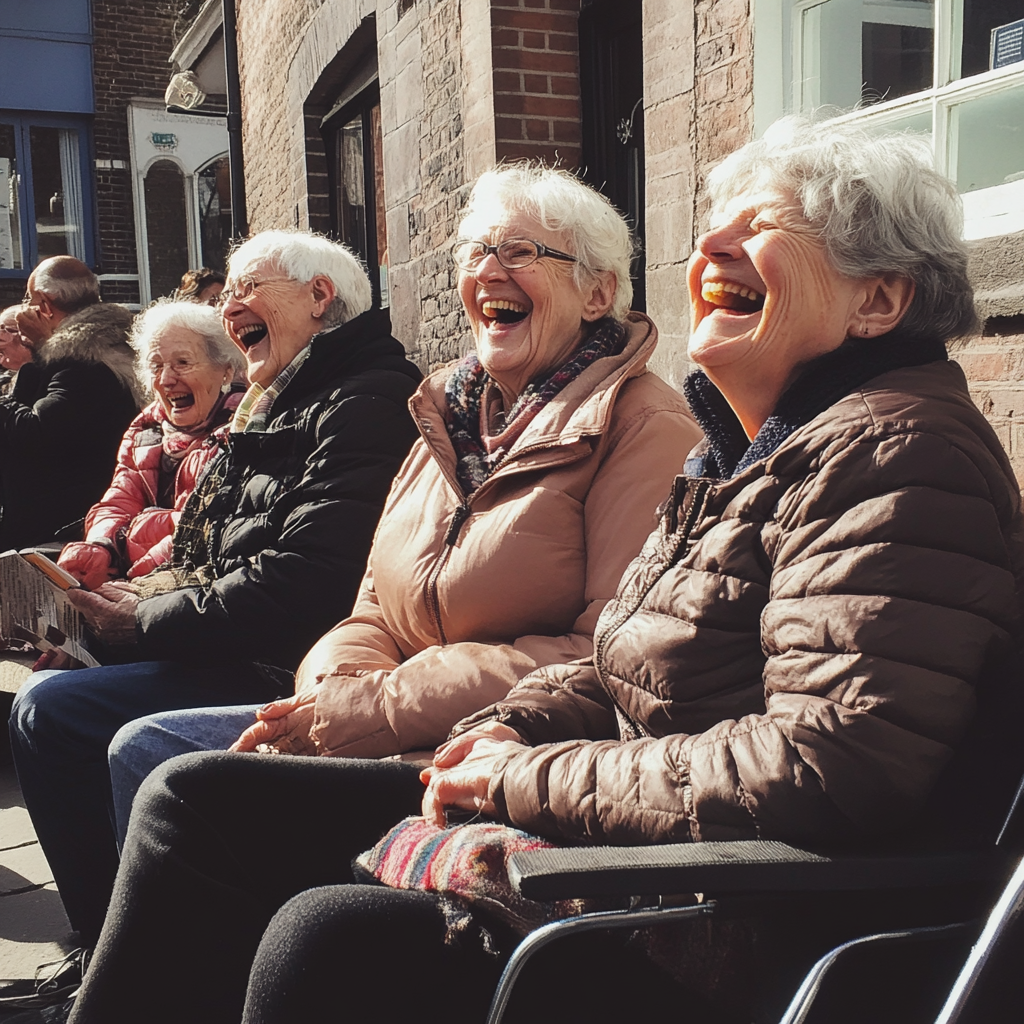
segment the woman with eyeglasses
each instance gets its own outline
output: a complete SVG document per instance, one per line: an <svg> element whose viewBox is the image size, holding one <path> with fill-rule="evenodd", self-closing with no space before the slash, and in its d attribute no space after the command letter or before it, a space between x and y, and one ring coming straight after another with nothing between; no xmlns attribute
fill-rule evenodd
<svg viewBox="0 0 1024 1024"><path fill-rule="evenodd" d="M391 333L388 313L371 309L371 284L357 259L338 243L302 232L267 231L242 244L231 256L222 315L223 329L243 358L250 384L231 419L226 438L184 505L174 534L172 563L159 572L72 595L100 643L103 666L34 677L20 690L12 715L12 742L21 788L72 925L90 946L97 938L118 864L116 841L107 810L111 794L106 749L119 728L136 717L173 709L260 703L292 692L294 671L317 638L351 611L385 497L416 435L406 404L422 377ZM172 415L187 419L201 401L192 364L199 353L149 352L154 369L158 361ZM221 370L208 380L218 388L228 374ZM192 304L196 317L214 313Z"/></svg>
<svg viewBox="0 0 1024 1024"><path fill-rule="evenodd" d="M219 316L212 310L195 304L161 299L135 318L128 340L136 354L136 372L143 387L156 399L133 420L122 441L111 485L85 518L85 540L66 545L57 562L90 591L115 578L143 576L171 561L174 528L202 470L219 448L213 436L232 417L244 390L245 359L225 333Z"/></svg>
<svg viewBox="0 0 1024 1024"><path fill-rule="evenodd" d="M9 393L18 370L24 365L32 361L33 355L32 350L21 333L17 323L17 316L25 307L19 304L0 311L0 365L6 373L0 375L0 395Z"/></svg>
<svg viewBox="0 0 1024 1024"><path fill-rule="evenodd" d="M189 978L145 1011L151 1020L180 1020L201 1004L208 1020L238 1021L249 962L263 927L281 902L308 885L351 880L349 861L398 818L418 808L423 789L416 766L384 757L438 746L459 718L505 696L520 678L539 666L590 656L593 623L656 520L655 510L700 434L678 394L645 368L657 341L652 321L629 310L631 241L624 219L604 198L565 172L518 164L483 174L470 196L453 251L455 280L475 341L474 353L426 378L410 404L420 436L388 496L353 613L314 645L298 670L295 697L259 708L216 709L155 716L125 727L111 745L112 781L120 828L125 826L133 792L153 765L179 752L220 746L173 762L198 760L200 785L213 803L239 801L210 823L225 830L228 846L200 844L214 856L258 858L261 892L241 918L224 903L247 887L207 900L206 884L197 881L198 904L173 887L158 893L161 909L151 913L151 888L160 889L161 856L132 842L132 835L174 845L177 823L162 819L165 803L133 816L122 867L122 897L112 908L77 1017L84 1022L130 1018L141 990L155 991L153 976ZM160 963L138 964L137 955L159 931ZM234 749L327 756L267 757L221 751L234 741ZM278 830L274 816L282 809L309 828ZM217 972L199 968L216 956Z"/></svg>

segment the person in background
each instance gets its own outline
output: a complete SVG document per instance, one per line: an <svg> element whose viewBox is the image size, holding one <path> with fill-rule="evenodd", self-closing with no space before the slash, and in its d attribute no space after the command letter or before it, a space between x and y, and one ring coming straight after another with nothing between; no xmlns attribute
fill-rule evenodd
<svg viewBox="0 0 1024 1024"><path fill-rule="evenodd" d="M421 434L387 501L353 613L315 644L299 668L296 697L266 707L172 712L128 724L111 744L110 759L117 828L126 828L133 794L153 765L180 752L212 746L247 751L265 742L292 753L375 758L437 747L460 718L505 695L521 677L541 665L590 656L593 624L654 522L656 509L700 434L679 395L646 367L657 343L657 329L645 315L630 312L632 243L627 224L607 199L568 173L530 165L515 165L482 174L471 193L453 250L459 294L476 342L474 354L429 376L410 403Z"/></svg>
<svg viewBox="0 0 1024 1024"><path fill-rule="evenodd" d="M175 291L172 297L178 300L186 300L213 306L217 306L226 281L224 273L205 267L188 271L183 275L180 285Z"/></svg>
<svg viewBox="0 0 1024 1024"><path fill-rule="evenodd" d="M126 339L133 315L121 305L101 302L97 277L84 263L67 255L44 260L29 277L27 303L16 315L17 326L33 353L33 361L22 366L11 394L0 402L0 484L3 496L3 513L0 519L0 550L81 537L81 519L102 495L112 476L122 435L141 405L141 392L134 371L134 353Z"/></svg>
<svg viewBox="0 0 1024 1024"><path fill-rule="evenodd" d="M219 316L213 309L190 302L159 300L135 319L129 340L137 355L137 374L145 390L156 397L129 426L119 452L117 469L106 493L86 516L84 541L66 545L57 563L91 590L112 578L143 576L172 561L174 527L203 469L220 448L214 432L225 426L237 408L244 390L245 357L226 335Z"/></svg>
<svg viewBox="0 0 1024 1024"><path fill-rule="evenodd" d="M448 808L467 809L561 844L646 844L763 839L843 850L891 840L992 843L1020 776L1019 708L1024 552L1020 492L1008 459L945 345L977 327L959 199L953 184L934 171L928 141L788 118L725 160L709 177L712 219L689 262L690 357L699 366L684 388L704 433L656 526L596 624L594 657L532 672L501 700L459 724L424 776L423 816L440 824ZM208 1024L282 1024L303 1020L483 1020L504 959L470 939L480 911L453 937L445 899L433 892L353 884L349 858L377 841L386 802L399 818L408 806L390 774L376 781L362 763L202 752L176 758L155 769L138 792L110 914L70 1019L71 1024L112 1024L144 1009L151 1024L177 1021L202 1004ZM551 946L545 971L525 976L510 1009L510 1021L709 1019L681 985L659 986L636 944L576 945L572 939ZM747 1004L728 1019L749 1020L759 1012ZM808 942L803 915L792 926Z"/></svg>
<svg viewBox="0 0 1024 1024"><path fill-rule="evenodd" d="M416 434L406 403L422 376L390 333L388 313L371 309L371 285L357 259L343 246L305 232L267 231L247 241L232 254L222 315L226 332L245 357L250 385L233 418L227 445L210 463L182 512L174 537L174 563L164 571L71 594L102 645L105 666L31 677L17 694L11 718L12 748L22 792L72 925L90 946L99 932L119 858L109 815L110 787L106 747L119 728L133 718L163 710L267 701L293 691L293 673L314 640L351 611L384 500Z"/></svg>
<svg viewBox="0 0 1024 1024"><path fill-rule="evenodd" d="M23 305L19 304L0 311L0 365L6 373L0 374L0 396L9 394L13 388L17 373L21 367L32 360L32 350L21 334L17 324L17 314L23 310Z"/></svg>

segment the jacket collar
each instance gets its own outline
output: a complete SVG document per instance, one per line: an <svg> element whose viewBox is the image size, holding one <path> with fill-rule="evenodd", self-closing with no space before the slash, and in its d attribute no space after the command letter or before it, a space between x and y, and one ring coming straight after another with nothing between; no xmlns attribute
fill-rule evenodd
<svg viewBox="0 0 1024 1024"><path fill-rule="evenodd" d="M871 339L849 339L837 349L809 362L781 397L776 407L752 441L748 440L735 414L722 394L701 370L687 376L683 386L684 396L706 437L686 460L684 475L691 477L731 478L755 463L768 457L797 429L868 381L888 371L948 359L944 344L936 339L907 338L892 333Z"/></svg>
<svg viewBox="0 0 1024 1024"><path fill-rule="evenodd" d="M647 363L657 344L657 328L643 313L630 312L624 322L627 334L624 348L616 355L599 359L589 366L541 411L514 444L504 462L504 467L529 459L529 468L535 468L540 460L547 464L552 460L567 461L579 457L576 453L552 450L578 447L580 455L591 451L589 438L599 436L608 429L619 389L630 379L646 372ZM428 448L450 481L455 479L455 456L447 432L448 411L445 396L445 384L453 369L450 364L427 376L410 400L409 405L415 422ZM490 479L503 473L500 467Z"/></svg>

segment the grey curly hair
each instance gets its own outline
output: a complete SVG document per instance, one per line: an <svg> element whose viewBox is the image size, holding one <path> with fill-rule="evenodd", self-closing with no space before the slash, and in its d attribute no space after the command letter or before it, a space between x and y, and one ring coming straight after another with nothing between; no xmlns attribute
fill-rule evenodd
<svg viewBox="0 0 1024 1024"><path fill-rule="evenodd" d="M915 295L896 332L907 337L937 337L945 341L965 336L979 329L967 270L968 252L963 237L963 206L952 182L934 170L930 146L924 138L903 133L875 133L849 123L823 124L792 115L774 122L761 138L734 152L708 174L708 191L714 207L742 192L765 187L795 195L809 224L816 229L836 270L853 278L896 272L915 282Z"/></svg>

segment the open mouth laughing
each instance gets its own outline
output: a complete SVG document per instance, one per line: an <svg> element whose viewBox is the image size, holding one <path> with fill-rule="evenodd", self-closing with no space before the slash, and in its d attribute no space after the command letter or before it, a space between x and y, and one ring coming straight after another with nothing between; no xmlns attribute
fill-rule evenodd
<svg viewBox="0 0 1024 1024"><path fill-rule="evenodd" d="M176 411L181 411L192 407L195 403L195 398L191 391L186 393L168 395L168 399L172 407Z"/></svg>
<svg viewBox="0 0 1024 1024"><path fill-rule="evenodd" d="M234 327L234 335L247 351L257 345L266 338L268 332L267 325L260 323L253 323Z"/></svg>
<svg viewBox="0 0 1024 1024"><path fill-rule="evenodd" d="M529 314L531 310L526 304L510 299L491 299L483 301L480 308L482 316L490 327L496 324L502 326L510 326L522 322Z"/></svg>
<svg viewBox="0 0 1024 1024"><path fill-rule="evenodd" d="M702 282L701 295L703 300L715 309L740 315L748 315L759 312L763 309L766 296L756 290L734 282L718 281Z"/></svg>

